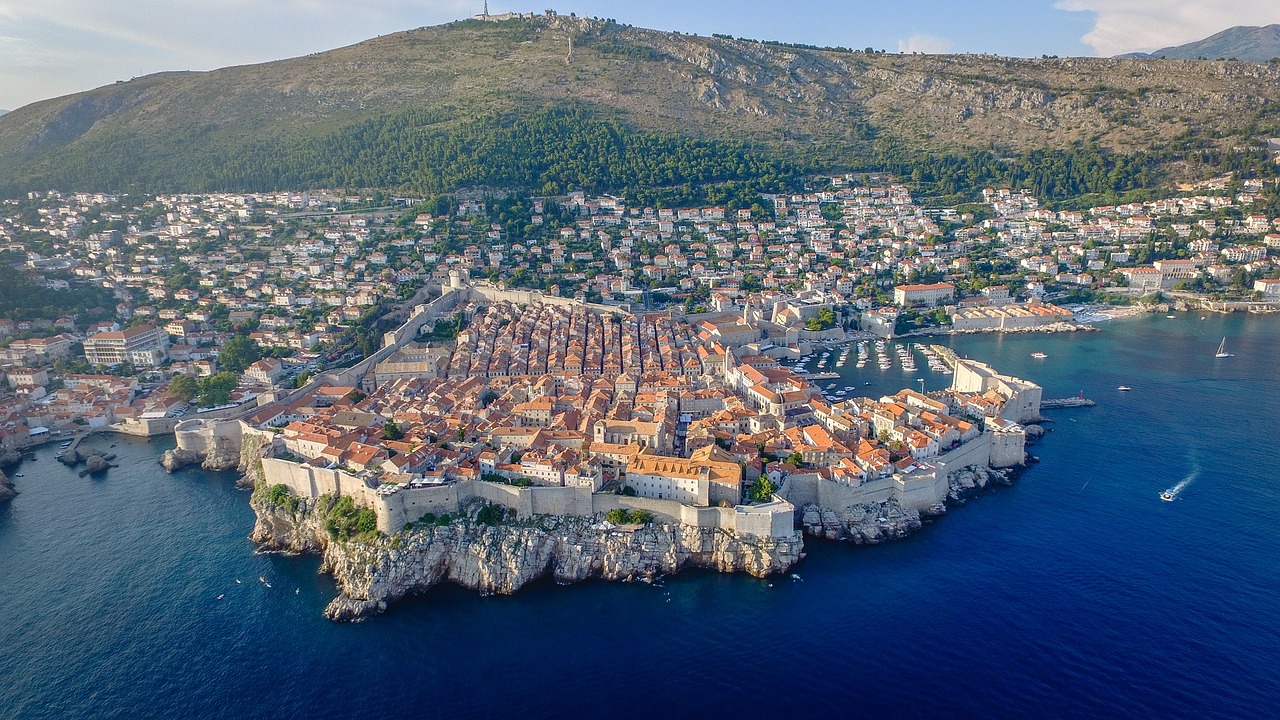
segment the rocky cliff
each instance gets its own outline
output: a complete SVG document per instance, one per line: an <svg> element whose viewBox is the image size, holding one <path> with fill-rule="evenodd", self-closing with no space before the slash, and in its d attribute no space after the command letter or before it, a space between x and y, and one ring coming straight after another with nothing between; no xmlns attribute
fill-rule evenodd
<svg viewBox="0 0 1280 720"><path fill-rule="evenodd" d="M924 513L911 509L905 509L894 499L878 504L861 504L839 509L822 507L811 504L802 507L801 521L804 534L833 540L846 540L859 544L877 544L887 540L903 538L922 527L924 518L945 514L949 505L962 505L970 498L994 485L1012 485L1013 471L973 467L955 473L948 478L949 486L946 503L935 506Z"/></svg>
<svg viewBox="0 0 1280 720"><path fill-rule="evenodd" d="M17 495L17 491L12 483L4 473L0 470L0 503L6 502L13 499Z"/></svg>
<svg viewBox="0 0 1280 720"><path fill-rule="evenodd" d="M487 524L477 519L484 503L473 504L463 516L446 524L416 527L391 537L332 539L326 527L327 498L273 503L259 487L250 503L258 516L251 539L268 549L321 553L323 571L333 574L342 593L326 607L326 616L336 620L352 620L383 611L388 603L447 580L485 594L510 594L536 579L550 575L560 582L574 582L590 578L624 580L677 572L687 567L700 567L725 572L744 572L759 577L786 571L803 557L803 539L800 533L784 538L756 538L719 530L664 523L635 528L617 528L594 518L540 516L529 522Z"/></svg>
<svg viewBox="0 0 1280 720"><path fill-rule="evenodd" d="M233 423L237 421L211 421L215 424L194 433L203 435L203 442L197 442L194 447L176 447L162 453L159 462L169 473L185 467L198 464L204 469L217 471L238 470L251 479L243 487L252 487L252 478L260 460L262 447L270 441L270 437L257 432L242 433L238 427L234 432L218 432L216 423Z"/></svg>

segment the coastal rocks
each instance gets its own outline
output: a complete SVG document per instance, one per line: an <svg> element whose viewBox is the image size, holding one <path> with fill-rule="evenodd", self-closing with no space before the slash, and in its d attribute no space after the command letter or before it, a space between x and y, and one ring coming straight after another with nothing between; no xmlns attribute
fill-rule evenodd
<svg viewBox="0 0 1280 720"><path fill-rule="evenodd" d="M111 466L106 456L95 454L91 454L85 458L85 468L82 474L96 474L104 472Z"/></svg>
<svg viewBox="0 0 1280 720"><path fill-rule="evenodd" d="M0 468L6 469L14 467L21 463L24 458L23 453L11 450L0 451Z"/></svg>
<svg viewBox="0 0 1280 720"><path fill-rule="evenodd" d="M949 478L948 500L957 504L963 504L966 500L992 485L1012 486L1012 472L979 467L965 469L952 474Z"/></svg>
<svg viewBox="0 0 1280 720"><path fill-rule="evenodd" d="M165 468L167 472L171 473L184 467L201 463L202 459L199 454L179 448L167 450L161 455L159 462Z"/></svg>
<svg viewBox="0 0 1280 720"><path fill-rule="evenodd" d="M649 578L696 566L723 572L743 572L759 577L785 572L803 557L803 539L799 532L787 537L759 538L716 529L664 523L635 528L618 528L595 518L540 516L530 521L489 525L477 520L477 504L466 515L447 524L412 528L388 538L332 540L324 527L324 516L313 502L297 501L293 508L270 504L262 493L255 493L251 503L258 517L251 539L268 549L323 553L322 570L332 574L342 592L328 607L325 615L336 620L351 620L384 610L387 603L447 581L487 594L510 594L548 574L564 584L591 578L618 580Z"/></svg>
<svg viewBox="0 0 1280 720"><path fill-rule="evenodd" d="M1024 425L1024 430L1027 440L1035 440L1041 438L1047 432L1044 428L1038 425L1032 424Z"/></svg>
<svg viewBox="0 0 1280 720"><path fill-rule="evenodd" d="M103 473L108 469L115 466L109 462L117 457L113 454L94 451L82 452L76 448L65 451L58 457L58 461L69 467L73 467L84 464L85 468L78 474L82 477L89 475L97 475Z"/></svg>
<svg viewBox="0 0 1280 720"><path fill-rule="evenodd" d="M853 505L840 511L830 508L821 508L815 505L805 505L802 515L802 526L806 534L831 540L848 540L857 544L877 544L886 540L903 538L923 526L919 511L902 508L896 500L892 499L883 503Z"/></svg>
<svg viewBox="0 0 1280 720"><path fill-rule="evenodd" d="M14 485L2 471L0 471L0 503L8 502L13 499L18 494Z"/></svg>

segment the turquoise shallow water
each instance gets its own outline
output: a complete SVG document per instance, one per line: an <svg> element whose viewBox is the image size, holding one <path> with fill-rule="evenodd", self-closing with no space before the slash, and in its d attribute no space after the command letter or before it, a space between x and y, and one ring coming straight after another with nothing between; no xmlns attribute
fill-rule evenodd
<svg viewBox="0 0 1280 720"><path fill-rule="evenodd" d="M255 554L246 538L253 517L230 475L188 471L169 476L154 462L163 445L114 438L122 466L100 480L82 479L53 462L51 448L21 469L20 497L0 511L0 714L15 718L284 717L694 716L828 714L904 717L1266 717L1280 715L1280 467L1276 422L1280 399L1280 318L1158 316L1114 323L1091 334L958 338L956 350L1042 384L1048 397L1084 393L1100 402L1094 409L1054 411L1053 431L1033 450L1042 460L1009 488L983 495L904 541L873 548L811 542L798 581L686 573L658 587L591 582L565 588L546 583L509 598L481 598L459 588L439 587L363 624L329 624L320 614L334 590L313 558ZM849 382L881 393L904 386L902 370L856 372L849 363ZM1177 502L1159 502L1157 492L1190 477ZM1236 357L1223 361L1211 357L1223 334Z"/></svg>

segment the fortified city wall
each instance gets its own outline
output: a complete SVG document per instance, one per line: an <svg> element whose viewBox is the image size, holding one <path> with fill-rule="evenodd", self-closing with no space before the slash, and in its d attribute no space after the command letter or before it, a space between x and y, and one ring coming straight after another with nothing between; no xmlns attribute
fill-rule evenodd
<svg viewBox="0 0 1280 720"><path fill-rule="evenodd" d="M840 509L858 505L874 505L894 500L904 509L926 511L944 502L947 496L950 476L968 467L1006 467L1022 463L1024 434L1010 431L1007 438L998 440L995 433L988 432L952 451L924 461L933 468L869 481L857 486L831 481L816 473L793 473L784 480L777 494L795 506L815 505L824 508ZM998 447L1003 463L1008 453L1016 453L1017 461L997 466L995 453Z"/></svg>
<svg viewBox="0 0 1280 720"><path fill-rule="evenodd" d="M674 501L609 495L595 495L587 488L563 487L515 487L481 481L466 481L447 485L401 488L391 492L374 488L363 480L336 469L326 469L266 457L262 462L264 480L268 485L283 484L299 497L314 498L324 495L351 497L357 505L374 509L378 517L378 530L392 535L428 514L456 513L469 499L478 498L515 510L519 519L529 519L536 515L549 515L587 517L614 509L644 509L671 521L695 527L726 530L762 537L791 535L794 531L794 508L785 501L750 507L723 508L686 506Z"/></svg>

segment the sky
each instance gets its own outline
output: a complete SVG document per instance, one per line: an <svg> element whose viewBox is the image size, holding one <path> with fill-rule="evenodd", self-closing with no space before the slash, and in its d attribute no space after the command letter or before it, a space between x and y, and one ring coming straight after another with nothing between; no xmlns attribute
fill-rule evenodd
<svg viewBox="0 0 1280 720"><path fill-rule="evenodd" d="M469 17L482 11L482 0L0 0L0 108L6 109L160 71L201 70L287 58L344 46L383 34ZM569 0L553 6L558 12L613 19L631 25L705 35L713 33L818 45L928 53L965 52L1018 56L1106 56L1135 51L1147 51L1200 39L1234 25L1262 25L1280 22L1280 0L899 0L891 4L877 0ZM512 0L492 0L489 12L544 10L550 3L527 7Z"/></svg>

